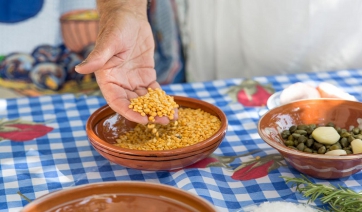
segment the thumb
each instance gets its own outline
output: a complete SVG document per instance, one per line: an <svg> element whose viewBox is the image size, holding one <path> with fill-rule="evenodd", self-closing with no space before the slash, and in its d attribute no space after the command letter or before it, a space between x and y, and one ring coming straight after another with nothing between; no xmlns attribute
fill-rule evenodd
<svg viewBox="0 0 362 212"><path fill-rule="evenodd" d="M89 74L94 72L102 68L106 63L114 54L114 51L110 42L104 41L106 42L97 42L93 50L92 51L84 61L76 66L75 69L78 73L83 74ZM100 39L98 40L102 40L104 39Z"/></svg>

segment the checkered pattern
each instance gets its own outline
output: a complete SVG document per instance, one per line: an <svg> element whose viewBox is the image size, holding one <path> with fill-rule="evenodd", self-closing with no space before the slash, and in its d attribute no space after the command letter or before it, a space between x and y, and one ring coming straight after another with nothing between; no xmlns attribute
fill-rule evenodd
<svg viewBox="0 0 362 212"><path fill-rule="evenodd" d="M101 97L76 97L69 94L64 95L46 96L36 98L27 98L0 100L0 118L7 119L21 119L45 124L55 129L43 137L25 142L17 142L6 140L0 142L0 211L18 211L28 203L17 194L18 190L30 199L34 199L55 190L90 183L106 181L148 181L171 185L194 193L208 200L221 211L234 211L249 204L274 200L305 201L301 195L294 192L280 176L299 176L299 172L291 168L281 167L271 172L266 177L247 181L239 181L231 179L232 172L224 168L216 167L201 169L190 169L173 172L162 171L158 172L134 170L111 163L98 154L88 142L84 127L90 114L106 103ZM276 152L262 141L257 132L257 123L265 108L247 108L233 101L225 94L229 87L240 83L242 79L229 79L202 83L182 84L175 84L162 87L169 94L187 96L201 99L218 106L226 113L229 123L227 134L220 146L214 153L218 155L230 156L242 154L258 149L263 150L253 155L265 156ZM362 101L362 70L341 70L343 71L261 77L254 78L263 84L271 83L277 91L281 90L291 84L300 81L310 81L317 82L324 81L334 83ZM362 190L362 172L346 178L328 181L316 179L313 181L344 186L357 190ZM242 162L243 158L234 161L231 165L236 165Z"/></svg>

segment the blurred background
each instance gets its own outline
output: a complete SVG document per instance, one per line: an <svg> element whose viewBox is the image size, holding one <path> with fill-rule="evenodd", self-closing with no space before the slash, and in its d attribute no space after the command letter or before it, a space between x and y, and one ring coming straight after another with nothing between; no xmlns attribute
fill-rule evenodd
<svg viewBox="0 0 362 212"><path fill-rule="evenodd" d="M156 44L155 58L158 81L162 84L179 83L234 78L251 78L256 76L349 69L358 69L362 67L362 2L358 0L316 0L312 1L298 0L293 1L283 0L266 1L262 0L153 0L148 12L150 24L153 30ZM2 89L0 97L29 96L58 93L97 94L98 88L92 75L85 76L74 73L74 66L82 61L92 49L94 39L97 33L97 19L95 0L0 0L0 85Z"/></svg>
<svg viewBox="0 0 362 212"><path fill-rule="evenodd" d="M0 86L2 90L0 97L34 96L57 93L100 94L93 75L81 75L75 72L74 67L82 61L92 51L98 32L98 17L95 0L30 0L25 2L20 0L0 0ZM155 56L157 78L160 84L181 83L186 82L184 59L177 9L176 1L154 0L148 11L149 22L151 23L156 43Z"/></svg>

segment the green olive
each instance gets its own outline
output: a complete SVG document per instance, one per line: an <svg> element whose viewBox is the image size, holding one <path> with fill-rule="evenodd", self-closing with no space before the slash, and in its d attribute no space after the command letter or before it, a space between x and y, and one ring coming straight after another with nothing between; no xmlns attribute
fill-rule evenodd
<svg viewBox="0 0 362 212"><path fill-rule="evenodd" d="M311 147L312 147L314 143L314 139L307 139L306 144L306 146L310 148Z"/></svg>
<svg viewBox="0 0 362 212"><path fill-rule="evenodd" d="M299 130L303 130L307 129L308 126L306 125L298 125L297 128Z"/></svg>
<svg viewBox="0 0 362 212"><path fill-rule="evenodd" d="M314 130L316 128L316 124L310 124L309 127Z"/></svg>
<svg viewBox="0 0 362 212"><path fill-rule="evenodd" d="M317 150L321 147L323 146L326 147L322 144L317 142L314 142L313 147L316 151Z"/></svg>
<svg viewBox="0 0 362 212"><path fill-rule="evenodd" d="M298 150L295 146L287 146L292 149Z"/></svg>
<svg viewBox="0 0 362 212"><path fill-rule="evenodd" d="M300 135L301 134L295 133L293 133L292 136L296 139L298 139Z"/></svg>
<svg viewBox="0 0 362 212"><path fill-rule="evenodd" d="M355 136L357 140L358 139L362 139L362 134L359 134Z"/></svg>
<svg viewBox="0 0 362 212"><path fill-rule="evenodd" d="M309 153L313 153L313 150L307 147L305 147L303 151Z"/></svg>
<svg viewBox="0 0 362 212"><path fill-rule="evenodd" d="M318 150L318 154L325 154L326 150L326 147L325 146L321 146Z"/></svg>
<svg viewBox="0 0 362 212"><path fill-rule="evenodd" d="M296 133L302 135L307 135L307 131L305 130L297 130L293 133Z"/></svg>
<svg viewBox="0 0 362 212"><path fill-rule="evenodd" d="M294 126L294 125L290 127L289 130L292 134L293 132L294 134L295 130L297 130L297 126Z"/></svg>
<svg viewBox="0 0 362 212"><path fill-rule="evenodd" d="M294 141L288 140L287 140L283 143L287 146L294 146Z"/></svg>
<svg viewBox="0 0 362 212"><path fill-rule="evenodd" d="M345 148L349 146L350 144L350 143L346 138L342 138L340 141L342 147Z"/></svg>
<svg viewBox="0 0 362 212"><path fill-rule="evenodd" d="M289 135L288 138L288 140L294 141L294 139L293 135Z"/></svg>
<svg viewBox="0 0 362 212"><path fill-rule="evenodd" d="M291 134L289 130L284 130L281 134L282 138L285 139L289 137L290 134L291 136Z"/></svg>
<svg viewBox="0 0 362 212"><path fill-rule="evenodd" d="M343 132L339 135L342 137L345 137L347 138L352 135L348 132Z"/></svg>
<svg viewBox="0 0 362 212"><path fill-rule="evenodd" d="M326 126L333 127L335 127L334 123L332 122L330 122L326 124Z"/></svg>
<svg viewBox="0 0 362 212"><path fill-rule="evenodd" d="M305 147L304 143L299 143L296 148L301 151L303 151Z"/></svg>
<svg viewBox="0 0 362 212"><path fill-rule="evenodd" d="M341 149L341 146L337 143L333 145L328 149L333 150Z"/></svg>
<svg viewBox="0 0 362 212"><path fill-rule="evenodd" d="M298 138L298 142L300 143L304 143L309 139L303 135L302 135Z"/></svg>
<svg viewBox="0 0 362 212"><path fill-rule="evenodd" d="M362 131L360 129L356 127L357 128L353 128L352 131L356 136L358 134Z"/></svg>

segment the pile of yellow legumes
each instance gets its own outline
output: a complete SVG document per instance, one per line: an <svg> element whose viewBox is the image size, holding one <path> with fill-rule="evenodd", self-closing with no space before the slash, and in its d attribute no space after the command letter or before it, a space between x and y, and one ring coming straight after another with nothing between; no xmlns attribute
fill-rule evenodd
<svg viewBox="0 0 362 212"><path fill-rule="evenodd" d="M139 124L131 131L129 131L119 136L115 145L120 147L139 150L168 150L192 145L202 141L210 137L219 130L221 126L221 122L218 117L217 117L200 109L182 108L178 108L178 121L170 121L170 124L165 125L150 123L146 125ZM173 97L169 96L161 89L149 89L146 95L131 100L130 108L144 116L148 116L150 121L153 122L155 116L167 116L171 120L174 118L174 109L180 107L174 102Z"/></svg>
<svg viewBox="0 0 362 212"><path fill-rule="evenodd" d="M193 145L210 137L220 129L221 125L221 121L216 117L200 109L180 108L178 112L179 113L179 117L177 121L172 121L167 125L153 124L143 125L139 124L131 131L119 136L115 145L120 147L141 150L168 150Z"/></svg>
<svg viewBox="0 0 362 212"><path fill-rule="evenodd" d="M129 108L134 109L132 110L138 112L143 116L148 116L149 120L150 121L154 122L156 116L163 117L161 116L166 116L171 120L173 120L175 111L174 109L179 107L177 103L174 100L172 96L166 95L165 91L164 91L157 87L154 91L152 88L148 88L148 92L146 95L135 98L131 100L131 105L130 103Z"/></svg>

